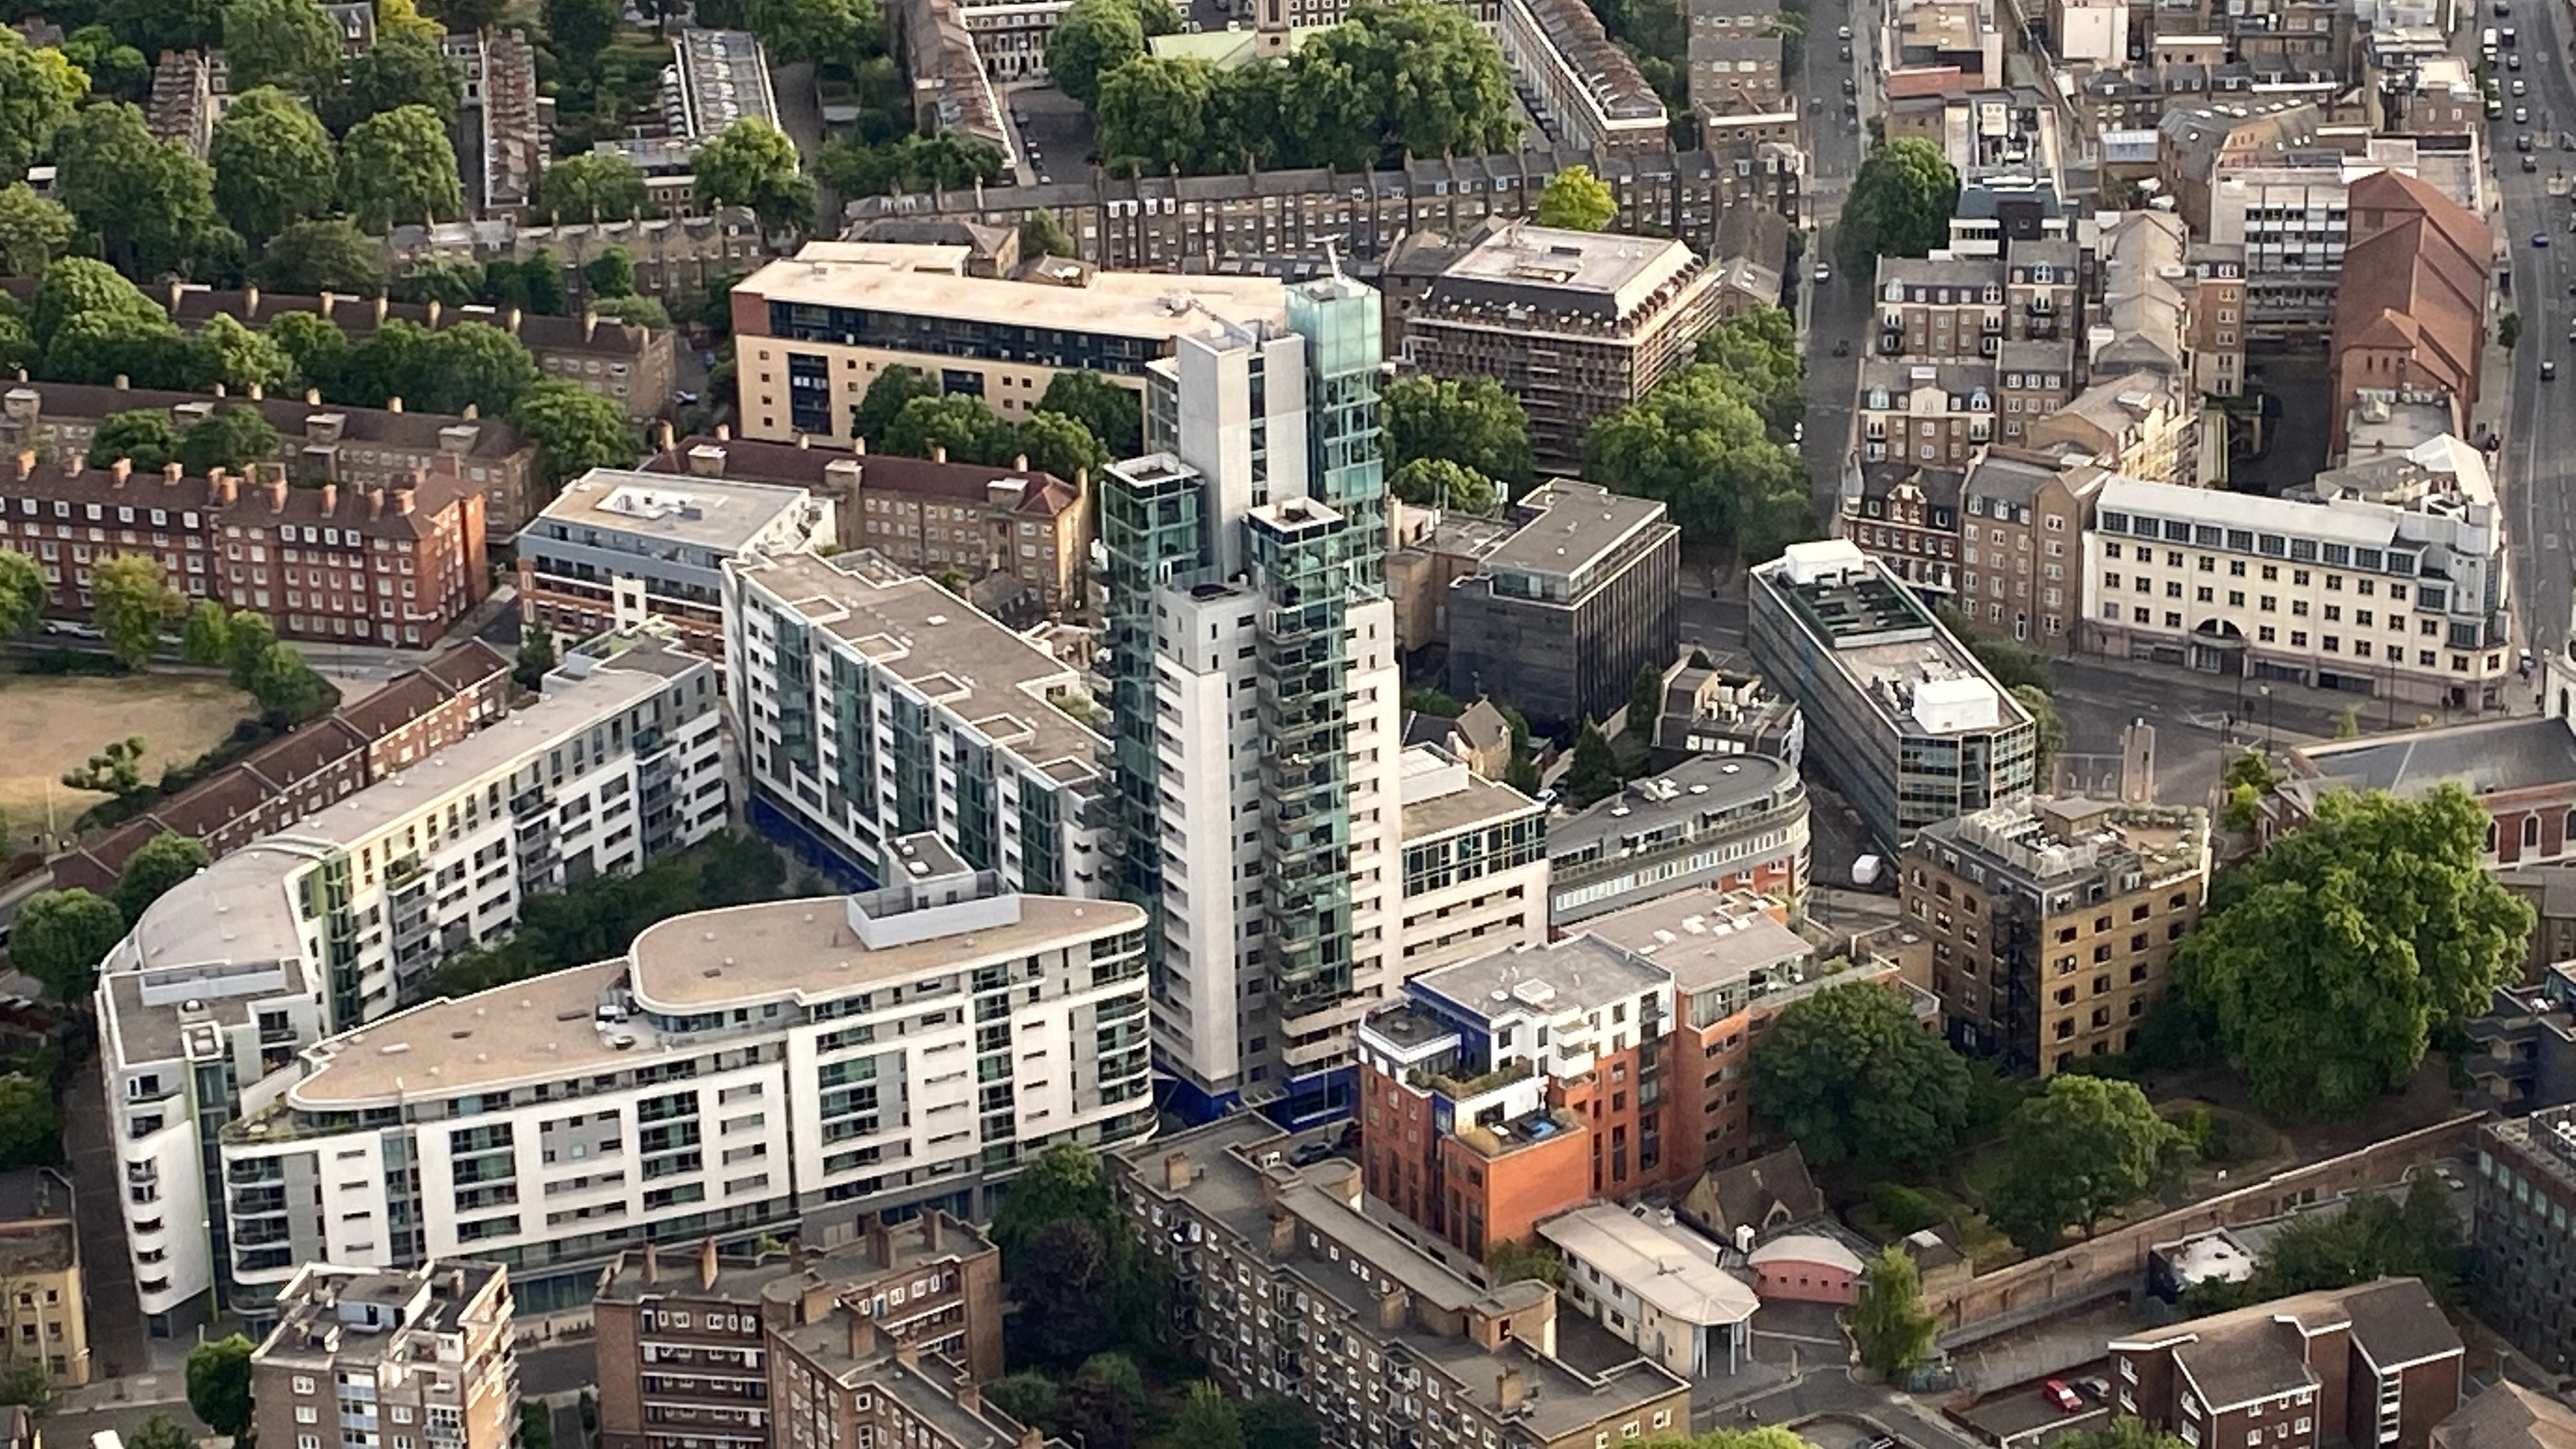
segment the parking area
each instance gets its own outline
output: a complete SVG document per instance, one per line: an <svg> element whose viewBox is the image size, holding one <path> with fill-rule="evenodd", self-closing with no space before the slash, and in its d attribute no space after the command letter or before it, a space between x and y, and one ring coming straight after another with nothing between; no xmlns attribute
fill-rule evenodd
<svg viewBox="0 0 2576 1449"><path fill-rule="evenodd" d="M1022 182L1045 183L1088 179L1095 150L1096 129L1091 117L1077 102L1050 84L1031 83L1007 91L1006 104L1020 141Z"/></svg>
<svg viewBox="0 0 2576 1449"><path fill-rule="evenodd" d="M1952 1416L2000 1449L2036 1449L2072 1432L2102 1428L2111 1416L2104 1362L2098 1361L2070 1374L2021 1384L1976 1401L1965 1409L1954 1410ZM2070 1408L2061 1395L2071 1395L2075 1407Z"/></svg>

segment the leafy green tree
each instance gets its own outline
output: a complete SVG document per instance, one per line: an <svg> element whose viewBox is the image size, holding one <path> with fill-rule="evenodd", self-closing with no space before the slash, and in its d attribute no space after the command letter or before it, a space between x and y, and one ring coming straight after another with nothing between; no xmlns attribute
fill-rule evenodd
<svg viewBox="0 0 2576 1449"><path fill-rule="evenodd" d="M541 0L541 20L557 57L576 72L595 71L600 54L615 34L620 14L615 0Z"/></svg>
<svg viewBox="0 0 2576 1449"><path fill-rule="evenodd" d="M452 32L467 32L487 30L502 21L509 8L506 0L431 0L430 11Z"/></svg>
<svg viewBox="0 0 2576 1449"><path fill-rule="evenodd" d="M216 218L211 169L179 146L154 138L139 108L122 103L88 106L54 132L54 149L58 167L56 196L87 230L99 236L106 259L132 275L149 277L181 269L195 259L223 249L217 234L238 241Z"/></svg>
<svg viewBox="0 0 2576 1449"><path fill-rule="evenodd" d="M394 225L452 219L462 212L462 191L455 154L440 115L425 105L404 105L358 122L343 136L339 194L358 228L380 234Z"/></svg>
<svg viewBox="0 0 2576 1449"><path fill-rule="evenodd" d="M2260 749L2249 747L2234 755L2227 764L2223 776L2227 785L2249 787L2258 794L2267 794L2277 789L2282 779L2266 754Z"/></svg>
<svg viewBox="0 0 2576 1449"><path fill-rule="evenodd" d="M323 384L326 398L358 405L380 406L390 397L402 397L416 411L456 414L470 402L485 415L507 415L520 395L539 379L532 355L513 335L489 323L468 321L434 330L400 320L384 323L351 347L337 368L336 384ZM298 371L312 377L311 368L292 340L280 339L298 359Z"/></svg>
<svg viewBox="0 0 2576 1449"><path fill-rule="evenodd" d="M221 0L107 0L98 17L123 41L151 58L172 50L208 50L221 43Z"/></svg>
<svg viewBox="0 0 2576 1449"><path fill-rule="evenodd" d="M1101 1351L1113 1341L1114 1327L1110 1315L1115 1270L1101 1230L1080 1217L1062 1217L1044 1224L1030 1240L1024 1264L1010 1281L1019 1307L1024 1349L1041 1361L1061 1363L1077 1360Z"/></svg>
<svg viewBox="0 0 2576 1449"><path fill-rule="evenodd" d="M1126 0L1073 0L1048 38L1046 56L1049 76L1069 96L1088 109L1098 109L1104 79L1129 62L1144 55L1146 37L1135 6Z"/></svg>
<svg viewBox="0 0 2576 1449"><path fill-rule="evenodd" d="M1000 1410L1024 1426L1039 1427L1049 1423L1055 1416L1059 1391L1054 1381L1042 1373L1024 1370L995 1379L983 1386L981 1395L984 1402Z"/></svg>
<svg viewBox="0 0 2576 1449"><path fill-rule="evenodd" d="M178 459L191 475L204 475L219 467L235 473L245 472L251 464L275 460L280 443L279 434L256 406L238 402L215 411L188 429L180 440Z"/></svg>
<svg viewBox="0 0 2576 1449"><path fill-rule="evenodd" d="M1487 1283L1495 1285L1533 1279L1561 1289L1567 1285L1564 1260L1554 1248L1543 1240L1535 1242L1504 1240L1490 1244L1485 1259Z"/></svg>
<svg viewBox="0 0 2576 1449"><path fill-rule="evenodd" d="M1865 277L1877 258L1884 256L1920 257L1946 244L1960 187L1958 174L1936 142L1907 136L1873 146L1863 160L1847 194L1838 223L1837 251L1845 269Z"/></svg>
<svg viewBox="0 0 2576 1449"><path fill-rule="evenodd" d="M0 640L24 637L36 628L49 590L39 565L26 554L9 548L0 548Z"/></svg>
<svg viewBox="0 0 2576 1449"><path fill-rule="evenodd" d="M235 229L255 243L267 240L297 222L328 214L335 203L336 157L328 130L302 100L274 87L262 87L237 95L215 127L208 157L214 169L214 198L220 212ZM310 0L287 0L318 11Z"/></svg>
<svg viewBox="0 0 2576 1449"><path fill-rule="evenodd" d="M335 134L343 134L362 121L408 106L423 106L435 112L443 122L453 119L461 102L461 82L454 67L447 62L436 40L401 34L386 35L381 29L375 47L344 62L342 86L321 104L323 118Z"/></svg>
<svg viewBox="0 0 2576 1449"><path fill-rule="evenodd" d="M1096 1153L1078 1145L1061 1142L1046 1147L1015 1177L994 1217L989 1236L1003 1253L1005 1278L1014 1281L1028 1262L1033 1238L1046 1224L1070 1217L1104 1228L1118 1221L1116 1204Z"/></svg>
<svg viewBox="0 0 2576 1449"><path fill-rule="evenodd" d="M636 274L632 258L622 248L612 247L583 265L582 272L586 288L593 299L606 299L630 296L635 292Z"/></svg>
<svg viewBox="0 0 2576 1449"><path fill-rule="evenodd" d="M757 836L723 833L700 847L698 905L703 910L777 899L785 892L789 863L779 850Z"/></svg>
<svg viewBox="0 0 2576 1449"><path fill-rule="evenodd" d="M310 667L294 647L282 643L269 645L252 670L248 688L267 714L285 721L300 722L325 714L339 705L338 689Z"/></svg>
<svg viewBox="0 0 2576 1449"><path fill-rule="evenodd" d="M1539 225L1588 232L1603 232L1617 216L1617 202L1608 184L1593 173L1587 165L1570 165L1549 179L1542 192L1536 218Z"/></svg>
<svg viewBox="0 0 2576 1449"><path fill-rule="evenodd" d="M111 902L85 889L41 891L29 897L14 919L10 946L13 965L44 982L57 1000L75 1004L87 1001L95 985L96 967L124 936L127 925Z"/></svg>
<svg viewBox="0 0 2576 1449"><path fill-rule="evenodd" d="M1655 723L1661 714L1664 696L1664 674L1653 662L1642 664L1633 681L1627 711L1627 733L1633 737L1651 744Z"/></svg>
<svg viewBox="0 0 2576 1449"><path fill-rule="evenodd" d="M1197 1449L1248 1449L1246 1430L1234 1400L1212 1381L1200 1380L1189 1385L1173 1421L1171 1433L1176 1442Z"/></svg>
<svg viewBox="0 0 2576 1449"><path fill-rule="evenodd" d="M541 315L565 316L569 302L561 264L549 248L535 248L520 264L526 285L528 310Z"/></svg>
<svg viewBox="0 0 2576 1449"><path fill-rule="evenodd" d="M1113 458L1133 457L1142 450L1140 393L1092 370L1069 370L1056 373L1038 402L1039 411L1058 413L1079 421Z"/></svg>
<svg viewBox="0 0 2576 1449"><path fill-rule="evenodd" d="M1476 515L1489 515L1500 511L1501 491L1493 479L1459 463L1440 457L1416 457L1396 468L1387 480L1389 492L1403 502L1429 507L1439 507Z"/></svg>
<svg viewBox="0 0 2576 1449"><path fill-rule="evenodd" d="M887 365L871 382L852 418L852 435L884 450L882 445L888 431L907 405L917 398L936 398L941 395L938 382L923 370L903 364Z"/></svg>
<svg viewBox="0 0 2576 1449"><path fill-rule="evenodd" d="M2347 705L2337 714L2333 736L2337 740L2358 738L2363 732L2358 705Z"/></svg>
<svg viewBox="0 0 2576 1449"><path fill-rule="evenodd" d="M585 152L554 162L545 173L540 187L541 211L557 224L638 218L648 210L646 181L641 171L621 155Z"/></svg>
<svg viewBox="0 0 2576 1449"><path fill-rule="evenodd" d="M1686 539L1721 544L1748 562L1766 561L1791 542L1814 532L1807 467L1801 455L1772 436L1751 392L1731 374L1711 364L1695 364L1661 385L1642 400L1602 417L1585 436L1586 476L1620 491L1664 502Z"/></svg>
<svg viewBox="0 0 2576 1449"><path fill-rule="evenodd" d="M136 409L109 415L101 420L89 443L89 457L100 465L128 459L135 471L149 473L160 471L166 463L177 460L180 438L167 412L157 409Z"/></svg>
<svg viewBox="0 0 2576 1449"><path fill-rule="evenodd" d="M230 651L230 620L221 604L213 600L199 600L191 610L183 626L181 652L188 662L203 666L227 664Z"/></svg>
<svg viewBox="0 0 2576 1449"><path fill-rule="evenodd" d="M1599 727L1587 718L1582 724L1575 741L1570 764L1561 782L1567 801L1577 809L1616 793L1625 781L1615 752Z"/></svg>
<svg viewBox="0 0 2576 1449"><path fill-rule="evenodd" d="M573 382L545 379L522 391L509 416L513 426L538 445L547 476L558 482L581 475L593 468L630 468L643 456L641 443L616 403Z"/></svg>
<svg viewBox="0 0 2576 1449"><path fill-rule="evenodd" d="M54 200L38 196L23 180L0 188L0 275L31 277L41 276L51 261L67 252L78 226L69 211Z"/></svg>
<svg viewBox="0 0 2576 1449"><path fill-rule="evenodd" d="M255 1345L248 1337L237 1333L223 1339L203 1342L192 1349L185 1364L186 1392L191 1409L213 1432L240 1440L252 1429L251 1358Z"/></svg>
<svg viewBox="0 0 2576 1449"><path fill-rule="evenodd" d="M2178 1436L2151 1428L2145 1421L2131 1414L2114 1414L2107 1424L2099 1428L2069 1433L2054 1441L2053 1449L2189 1449L2188 1443Z"/></svg>
<svg viewBox="0 0 2576 1449"><path fill-rule="evenodd" d="M2214 881L2210 911L2183 944L2179 961L2186 989L2215 1012L2221 1047L2268 1109L2351 1113L2408 1082L2425 1053L2434 1027L2461 1025L2487 1007L2493 989L2515 976L2533 920L2531 907L2502 888L2481 865L2488 816L2465 791L2448 785L2418 799L2334 791L2320 800L2313 821Z"/></svg>
<svg viewBox="0 0 2576 1449"><path fill-rule="evenodd" d="M1176 168L1185 173L1204 169L1214 86L1211 69L1204 60L1148 57L1127 61L1101 79L1097 106L1099 148L1104 164L1116 173L1163 174Z"/></svg>
<svg viewBox="0 0 2576 1449"><path fill-rule="evenodd" d="M185 601L168 582L160 562L145 554L116 554L96 564L91 575L92 623L101 631L109 651L132 668L141 668L160 646L162 629L185 609Z"/></svg>
<svg viewBox="0 0 2576 1449"><path fill-rule="evenodd" d="M2009 694L2033 717L2035 736L2034 759L2035 778L2044 786L2052 779L2053 764L2063 753L2068 739L2066 727L2054 704L2053 695L2037 685L2022 684L2010 687Z"/></svg>
<svg viewBox="0 0 2576 1449"><path fill-rule="evenodd" d="M48 1082L22 1070L0 1075L0 1170L62 1162L62 1122Z"/></svg>
<svg viewBox="0 0 2576 1449"><path fill-rule="evenodd" d="M1024 260L1042 256L1076 257L1079 253L1072 239L1052 212L1041 208L1033 210L1023 219L1020 229L1021 254ZM1059 381L1067 374L1059 374Z"/></svg>
<svg viewBox="0 0 2576 1449"><path fill-rule="evenodd" d="M1938 1320L1922 1305L1919 1274L1914 1262L1899 1245L1890 1244L1867 1264L1849 1317L1855 1346L1862 1365L1885 1378L1896 1379L1929 1361L1938 1332ZM1886 994L1883 987L1861 988Z"/></svg>
<svg viewBox="0 0 2576 1449"><path fill-rule="evenodd" d="M513 671L514 682L523 690L536 691L541 689L545 677L559 662L552 630L538 620L529 619L524 622Z"/></svg>
<svg viewBox="0 0 2576 1449"><path fill-rule="evenodd" d="M219 313L209 318L188 341L190 351L196 355L196 366L210 381L222 384L228 392L245 393L254 387L273 390L282 387L292 374L294 364L280 345L227 314Z"/></svg>
<svg viewBox="0 0 2576 1449"><path fill-rule="evenodd" d="M1527 411L1495 379L1479 375L1455 380L1408 373L1387 384L1381 395L1387 466L1391 474L1418 459L1448 460L1482 475L1517 493L1534 475Z"/></svg>
<svg viewBox="0 0 2576 1449"><path fill-rule="evenodd" d="M98 313L166 322L166 312L106 262L75 256L49 268L33 293L29 320L35 342L48 345L61 327L77 316Z"/></svg>
<svg viewBox="0 0 2576 1449"><path fill-rule="evenodd" d="M2056 1249L2066 1226L2074 1223L2089 1238L2101 1220L2147 1194L2191 1150L2186 1135L2159 1117L2135 1083L2061 1071L2016 1110L2007 1129L2008 1149L2004 1172L1986 1199L1987 1216L2029 1254Z"/></svg>
<svg viewBox="0 0 2576 1449"><path fill-rule="evenodd" d="M1805 374L1793 317L1778 306L1755 306L1725 317L1701 337L1696 349L1696 361L1717 366L1736 380L1750 406L1762 415L1768 432L1777 441L1787 442L1806 411Z"/></svg>
<svg viewBox="0 0 2576 1449"><path fill-rule="evenodd" d="M2267 1240L2249 1277L2233 1282L2214 1280L2192 1286L2182 1303L2190 1314L2213 1313L2301 1293L2335 1289L2388 1277L2417 1277L2440 1303L2456 1304L2468 1256L2461 1223L2436 1172L2419 1167L2411 1178L2402 1204L2369 1187L2350 1195L2336 1211L2307 1211L2294 1216Z"/></svg>
<svg viewBox="0 0 2576 1449"><path fill-rule="evenodd" d="M122 918L129 922L139 921L145 909L171 889L212 863L208 848L196 838L164 830L136 849L123 866L113 900Z"/></svg>
<svg viewBox="0 0 2576 1449"><path fill-rule="evenodd" d="M658 298L638 294L598 299L589 309L603 321L640 326L657 331L669 331L674 325L668 310Z"/></svg>
<svg viewBox="0 0 2576 1449"><path fill-rule="evenodd" d="M24 1358L0 1363L0 1404L25 1406L33 1416L41 1419L51 1414L57 1402L57 1396L45 1364L40 1359Z"/></svg>
<svg viewBox="0 0 2576 1449"><path fill-rule="evenodd" d="M1311 1411L1299 1400L1273 1390L1257 1393L1242 1405L1240 1413L1245 1433L1246 1449L1321 1449L1321 1430Z"/></svg>
<svg viewBox="0 0 2576 1449"><path fill-rule="evenodd" d="M485 268L471 257L429 256L413 262L394 290L404 300L419 303L436 301L447 307L472 305L480 301L485 285Z"/></svg>
<svg viewBox="0 0 2576 1449"><path fill-rule="evenodd" d="M328 291L343 295L378 295L386 292L390 282L389 258L382 244L346 219L330 218L292 222L269 242L257 268L261 280L272 288L306 294Z"/></svg>
<svg viewBox="0 0 2576 1449"><path fill-rule="evenodd" d="M1939 1165L1956 1145L1969 1117L1970 1072L1966 1063L1936 1033L1923 1029L1903 995L1875 982L1851 982L1790 1003L1755 1044L1748 1064L1753 1111L1781 1135L1798 1143L1809 1160L1823 1165L1849 1160L1919 1170Z"/></svg>
<svg viewBox="0 0 2576 1449"><path fill-rule="evenodd" d="M124 377L132 386L197 391L211 381L212 364L207 352L194 346L165 315L141 316L118 312L88 312L68 319L45 348L39 375L50 381L100 384Z"/></svg>
<svg viewBox="0 0 2576 1449"><path fill-rule="evenodd" d="M520 1404L518 1442L522 1449L556 1449L551 1408L540 1401L530 1400Z"/></svg>
<svg viewBox="0 0 2576 1449"><path fill-rule="evenodd" d="M283 85L315 93L337 80L342 48L340 29L315 0L226 0L222 22L224 46L234 86L243 89Z"/></svg>
<svg viewBox="0 0 2576 1449"><path fill-rule="evenodd" d="M2523 331L2523 322L2518 312L2508 310L2498 319L2495 333L2497 345L2510 350L2515 348Z"/></svg>
<svg viewBox="0 0 2576 1449"><path fill-rule="evenodd" d="M1005 427L980 400L962 393L912 399L886 428L881 450L894 455L926 458L941 454L953 461L992 463L1005 442Z"/></svg>
<svg viewBox="0 0 2576 1449"><path fill-rule="evenodd" d="M278 642L273 625L264 614L245 609L236 611L229 617L225 634L227 653L224 660L231 680L235 687L248 691L269 650Z"/></svg>
<svg viewBox="0 0 2576 1449"><path fill-rule="evenodd" d="M774 53L854 64L882 45L882 26L877 6L870 0L744 0L744 22Z"/></svg>
<svg viewBox="0 0 2576 1449"><path fill-rule="evenodd" d="M1138 1449L1143 1437L1142 1411L1114 1386L1088 1374L1077 1376L1060 1390L1054 1428L1069 1441L1083 1445L1085 1449Z"/></svg>
<svg viewBox="0 0 2576 1449"><path fill-rule="evenodd" d="M1401 0L1393 4L1364 3L1351 7L1346 22L1309 40L1292 63L1289 96L1292 112L1304 117L1305 164L1331 162L1352 169L1408 151L1416 155L1474 155L1517 149L1519 132L1509 75L1498 47L1463 9L1422 0Z"/></svg>
<svg viewBox="0 0 2576 1449"><path fill-rule="evenodd" d="M147 95L153 67L142 51L118 39L114 31L103 25L91 24L69 33L60 48L72 65L87 74L90 94L100 99L139 101Z"/></svg>
<svg viewBox="0 0 2576 1449"><path fill-rule="evenodd" d="M57 128L70 120L90 86L90 79L57 47L36 47L15 30L0 27L0 90L0 176L14 181L45 154Z"/></svg>
<svg viewBox="0 0 2576 1449"><path fill-rule="evenodd" d="M748 116L733 123L700 148L695 159L698 196L709 205L733 204L748 207L772 230L782 231L809 226L814 217L815 189L811 180L800 173L795 147L786 135L767 121Z"/></svg>
<svg viewBox="0 0 2576 1449"><path fill-rule="evenodd" d="M326 400L345 403L354 401L352 375L356 351L344 331L333 321L311 312L286 312L268 322L262 334L286 352L297 379L321 391Z"/></svg>

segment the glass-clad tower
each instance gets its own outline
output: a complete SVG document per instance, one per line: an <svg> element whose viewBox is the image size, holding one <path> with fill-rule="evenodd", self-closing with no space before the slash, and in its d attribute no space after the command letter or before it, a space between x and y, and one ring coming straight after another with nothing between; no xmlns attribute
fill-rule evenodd
<svg viewBox="0 0 2576 1449"><path fill-rule="evenodd" d="M1350 1110L1352 1027L1386 983L1398 813L1398 682L1392 610L1383 593L1386 516L1377 386L1383 357L1376 292L1337 275L1288 288L1284 327L1216 323L1148 371L1145 455L1111 467L1101 497L1108 621L1102 661L1115 718L1112 749L1122 891L1154 913L1154 1034L1175 1107L1190 1116L1246 1102L1298 1123Z"/></svg>

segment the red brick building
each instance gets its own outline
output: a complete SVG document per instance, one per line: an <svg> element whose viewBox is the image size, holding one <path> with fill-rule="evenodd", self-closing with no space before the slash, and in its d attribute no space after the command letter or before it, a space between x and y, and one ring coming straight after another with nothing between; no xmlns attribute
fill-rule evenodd
<svg viewBox="0 0 2576 1449"><path fill-rule="evenodd" d="M52 587L47 614L85 618L93 567L121 553L154 557L181 594L267 615L283 638L412 648L431 647L488 594L483 492L467 481L454 458L440 459L406 486L292 488L280 472L259 482L217 471L190 478L175 463L156 474L136 474L127 463L70 456L45 464L29 449L0 467L0 545L34 557Z"/></svg>
<svg viewBox="0 0 2576 1449"><path fill-rule="evenodd" d="M2434 1429L2459 1407L2464 1367L2463 1344L2419 1280L2404 1278L2288 1297L2166 1327L2108 1344L2117 1413L2132 1413L2197 1449L2328 1449L2427 1449Z"/></svg>
<svg viewBox="0 0 2576 1449"><path fill-rule="evenodd" d="M257 749L234 765L167 799L104 838L55 858L50 865L58 888L84 887L104 894L114 888L127 858L145 842L165 831L197 838L217 857L292 825L501 717L509 707L512 661L478 639L439 655L375 692Z"/></svg>

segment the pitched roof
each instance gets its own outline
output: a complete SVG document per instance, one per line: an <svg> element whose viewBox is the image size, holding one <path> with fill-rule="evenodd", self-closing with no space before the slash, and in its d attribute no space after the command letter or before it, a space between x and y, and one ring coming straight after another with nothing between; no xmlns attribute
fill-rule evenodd
<svg viewBox="0 0 2576 1449"><path fill-rule="evenodd" d="M189 476L173 463L161 473L120 473L109 460L67 457L58 462L27 464L32 452L12 461L0 477L45 500L202 511L219 517L332 525L368 538L417 539L435 534L442 516L460 504L480 504L480 489L468 484L454 455L439 455L430 467L389 488L327 486L295 489L279 477L264 486L236 476Z"/></svg>
<svg viewBox="0 0 2576 1449"><path fill-rule="evenodd" d="M1728 1235L1741 1226L1749 1226L1759 1232L1775 1226L1804 1222L1822 1215L1826 1204L1804 1161L1802 1150L1795 1144L1742 1164L1708 1172L1703 1183L1706 1192L1693 1194L1693 1205L1707 1217L1710 1229Z"/></svg>
<svg viewBox="0 0 2576 1449"><path fill-rule="evenodd" d="M2482 360L2490 236L2483 222L2416 178L2385 170L2358 179L2350 189L2349 209L2356 237L2348 248L2334 319L2334 352L2357 346L2406 348L2422 371L2417 380L2445 387L2464 403L2473 395Z"/></svg>
<svg viewBox="0 0 2576 1449"><path fill-rule="evenodd" d="M2576 1407L2504 1379L2469 1401L2433 1430L2433 1442L2445 1449L2576 1449Z"/></svg>
<svg viewBox="0 0 2576 1449"><path fill-rule="evenodd" d="M2461 1341L2417 1278L2388 1278L2353 1287L2299 1294L2152 1330L2111 1343L2112 1350L2169 1347L2213 1411L2318 1384L2307 1355L2312 1335L2338 1327L2348 1327L2353 1348L2382 1370L2462 1352Z"/></svg>
<svg viewBox="0 0 2576 1449"><path fill-rule="evenodd" d="M305 441L314 418L338 418L341 441L405 448L427 454L454 445L466 456L488 459L507 458L534 447L505 420L341 405L279 395L258 397L33 381L9 385L5 394L13 401L31 394L42 416L94 420L137 409L170 411L196 404L256 407L288 445Z"/></svg>
<svg viewBox="0 0 2576 1449"><path fill-rule="evenodd" d="M1017 483L1022 489L1014 513L1053 518L1080 505L1080 492L1074 485L1041 470L927 460L894 455L694 435L655 454L639 465L641 472L689 474L693 459L703 459L721 471L714 475L736 481L792 485L822 491L833 479L830 468L836 462L855 464L864 489L985 504L995 483Z"/></svg>

